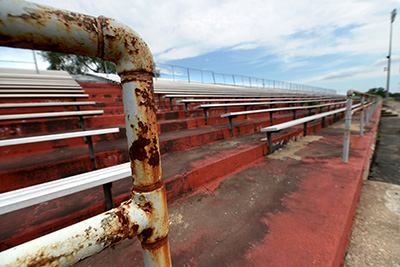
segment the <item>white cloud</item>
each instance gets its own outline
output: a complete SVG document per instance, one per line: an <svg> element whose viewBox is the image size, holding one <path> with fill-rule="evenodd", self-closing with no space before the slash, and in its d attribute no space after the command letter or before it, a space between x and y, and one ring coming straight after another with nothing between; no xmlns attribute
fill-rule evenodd
<svg viewBox="0 0 400 267"><path fill-rule="evenodd" d="M34 0L34 2L47 4L91 14L95 16L104 15L118 19L129 25L139 33L149 45L156 58L167 60L198 56L202 54L224 48L234 48L238 49L261 48L267 53L283 55L285 62L289 62L293 58L300 56L315 56L342 52L351 53L367 53L376 51L383 48L388 34L389 11L395 2L391 0L348 0L344 1L330 0L319 1L311 0L276 0L272 1L258 0L231 0L227 1L205 0L190 1L180 0L136 0L130 1L116 0L112 2L104 0L68 1ZM334 30L350 25L359 25L351 31L350 35L337 38ZM297 32L313 33L306 38L291 36Z"/></svg>
<svg viewBox="0 0 400 267"><path fill-rule="evenodd" d="M320 76L317 76L297 81L295 82L302 83L313 83L323 81L330 81L341 80L339 81L354 79L367 78L386 77L386 72L383 71L387 66L387 59L380 59L370 65L366 65L348 68L332 71ZM400 56L392 56L391 73L394 75L393 66L397 66L400 62Z"/></svg>
<svg viewBox="0 0 400 267"><path fill-rule="evenodd" d="M398 5L399 0L348 0L344 1L330 0L319 1L311 0L192 0L116 0L112 1L102 0L68 0L30 0L34 2L96 16L103 15L117 19L132 27L148 44L158 62L194 57L216 51L257 49L257 55L248 58L248 63L262 67L268 64L280 65L280 70L287 71L302 67L310 69L315 68L313 58L320 56L331 55L336 56L329 62L324 62L325 68L331 67L335 70L303 81L334 80L338 77L357 77L382 74L382 68L374 70L372 66L358 66L354 61L349 69L348 58L357 55L365 55L371 58L383 58L387 53L390 11ZM400 53L400 35L394 34L393 44L393 53ZM394 33L399 30L399 17L394 24ZM264 62L267 56L270 61Z"/></svg>

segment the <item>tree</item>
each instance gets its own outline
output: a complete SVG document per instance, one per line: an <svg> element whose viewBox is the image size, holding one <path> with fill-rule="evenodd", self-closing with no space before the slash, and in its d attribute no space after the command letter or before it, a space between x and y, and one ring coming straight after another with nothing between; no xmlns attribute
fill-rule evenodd
<svg viewBox="0 0 400 267"><path fill-rule="evenodd" d="M106 67L107 69L107 73L116 74L116 67L114 63L102 61L101 58L78 55L62 53L54 52L41 52L40 54L44 59L50 63L50 66L46 69L51 70L62 70L66 71L71 74L84 74L90 71L98 73L106 73Z"/></svg>
<svg viewBox="0 0 400 267"><path fill-rule="evenodd" d="M372 88L367 91L367 93L381 96L383 98L385 98L386 94L385 92L386 92L384 88L380 87L378 88ZM400 97L400 93L390 93L389 91L389 97Z"/></svg>
<svg viewBox="0 0 400 267"><path fill-rule="evenodd" d="M155 72L154 77L157 78L161 77L161 69L157 68L155 68Z"/></svg>
<svg viewBox="0 0 400 267"><path fill-rule="evenodd" d="M367 91L367 93L381 96L383 98L385 98L385 89L381 87L377 88L372 88Z"/></svg>

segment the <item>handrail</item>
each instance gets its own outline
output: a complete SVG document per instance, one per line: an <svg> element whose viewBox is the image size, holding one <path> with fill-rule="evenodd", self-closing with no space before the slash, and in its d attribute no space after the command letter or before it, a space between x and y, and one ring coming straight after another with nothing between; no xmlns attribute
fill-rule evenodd
<svg viewBox="0 0 400 267"><path fill-rule="evenodd" d="M343 146L342 160L343 164L348 162L350 143L350 129L352 117L353 114L361 110L360 121L360 136L363 136L364 128L364 110L366 110L366 114L365 119L366 125L369 125L369 121L376 109L378 104L381 102L381 97L374 95L353 90L348 90L347 94L346 113L345 118L344 139ZM361 96L361 100L360 105L357 109L352 110L353 95Z"/></svg>
<svg viewBox="0 0 400 267"><path fill-rule="evenodd" d="M84 221L0 253L0 263L13 266L33 265L43 263L60 265L64 266L69 265L112 245L124 238L137 236L141 242L146 266L170 266L171 262L169 253L168 230L168 220L165 187L161 177L161 167L153 89L154 64L152 55L145 42L131 29L118 21L104 17L97 18L68 11L56 9L18 0L2 0L0 4L0 45L14 47L36 49L93 56L114 62L121 79L127 134L133 181L132 198L119 207Z"/></svg>

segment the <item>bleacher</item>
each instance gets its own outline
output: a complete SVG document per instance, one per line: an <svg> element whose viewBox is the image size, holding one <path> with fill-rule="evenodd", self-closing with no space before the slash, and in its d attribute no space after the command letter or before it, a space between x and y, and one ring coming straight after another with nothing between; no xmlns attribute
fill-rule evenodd
<svg viewBox="0 0 400 267"><path fill-rule="evenodd" d="M103 81L95 83L75 83L62 72L49 72L39 75L21 72L13 76L7 69L1 77L2 96L9 94L10 83L17 91L20 84L25 90L60 90L55 85L56 73L61 73L64 79L70 81L68 85L82 95L85 102L77 100L78 93L71 96L63 96L59 94L55 96L43 95L38 98L31 97L34 92L20 91L17 95L1 97L2 113L0 117L10 116L1 121L2 162L1 173L2 193L52 182L56 188L61 178L76 179L88 179L87 185L77 185L74 190L46 194L35 201L46 200L43 204L29 199L30 206L11 212L4 212L1 223L2 249L11 247L107 210L106 200L101 186L104 181L113 183L111 187L112 205L117 205L130 196L130 178L121 179L121 174L111 179L98 182L89 182L90 178L79 178L83 173L118 166L122 176L129 176L128 154L126 150L125 126L121 96L121 89L118 83ZM330 96L297 94L239 87L234 87L233 94L231 86L222 86L187 84L190 97L181 95L185 83L179 82L155 81L155 97L158 110L157 114L160 143L160 150L163 156L163 177L167 186L169 199L177 199L191 192L203 184L224 175L221 171L213 172L216 162L212 158L229 148L233 150L242 143L262 152L240 164L245 164L267 154L267 142L263 141L260 129L271 125L271 117L274 125L294 120L292 107L288 109L288 104L295 104L298 109L295 119L313 115L300 104L308 103L310 107L314 106L321 108L321 103L339 101L344 99ZM176 170L170 167L176 157L190 165L190 158L182 159L181 155L189 153L194 149L202 150L206 147L212 148L207 162L203 162L201 170L194 168ZM278 144L299 138L304 131L297 128L291 128L273 136L268 142ZM119 132L92 133L94 164L87 147L88 140L83 138L91 135L89 130L93 129L100 130L107 127L120 128ZM213 108L208 111L208 123L204 121L203 112L197 106L202 100L212 102ZM309 133L322 128L322 122L316 122L308 125ZM228 112L236 116L234 128L230 128L229 119L223 115ZM95 115L89 117L86 113L70 117L67 112L88 112L94 109ZM75 133L80 130L88 134L56 138L66 132ZM262 108L274 107L273 117L264 115ZM241 151L237 151L227 157L225 161L234 160ZM254 101L254 96L270 100L267 102ZM12 197L27 195L29 190L20 192ZM52 194L62 198L52 199L46 196ZM340 108L343 103L339 102L331 108ZM22 144L12 143L19 140L28 140ZM82 123L78 118L83 119L85 128L81 130ZM208 88L207 97L203 95L205 88ZM200 174L209 178L199 180ZM233 168L227 168L225 172L232 172ZM324 121L324 126L334 121ZM53 78L44 81L46 75ZM228 143L234 137L235 144ZM209 90L214 92L211 100ZM44 92L34 91L38 95ZM60 116L51 116L59 112ZM36 88L42 85L45 89ZM39 139L44 136L50 139ZM16 82L22 78L24 82ZM42 118L37 114L45 114ZM29 85L33 81L34 87Z"/></svg>

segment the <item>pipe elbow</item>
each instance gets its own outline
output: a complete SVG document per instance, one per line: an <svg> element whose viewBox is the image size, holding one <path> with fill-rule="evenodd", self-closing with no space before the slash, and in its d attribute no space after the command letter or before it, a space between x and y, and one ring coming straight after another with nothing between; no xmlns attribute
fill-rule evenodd
<svg viewBox="0 0 400 267"><path fill-rule="evenodd" d="M117 70L118 74L122 74L130 72L146 72L154 75L154 61L150 49L140 36L136 32L126 25L116 20L101 16L98 19L100 23L102 39L99 40L103 45L101 49L103 51L101 57L105 60L114 62L117 66Z"/></svg>
<svg viewBox="0 0 400 267"><path fill-rule="evenodd" d="M351 89L347 91L347 97L351 97L354 93L355 92Z"/></svg>

